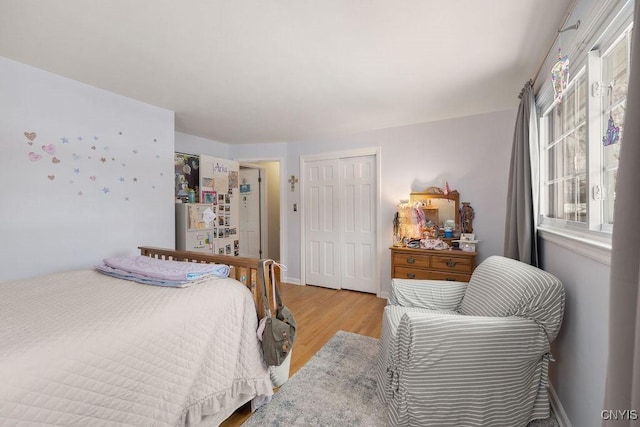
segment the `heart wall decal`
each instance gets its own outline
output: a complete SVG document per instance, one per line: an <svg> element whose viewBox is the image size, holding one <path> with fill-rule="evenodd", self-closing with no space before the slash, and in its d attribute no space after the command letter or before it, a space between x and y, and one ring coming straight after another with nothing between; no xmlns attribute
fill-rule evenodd
<svg viewBox="0 0 640 427"><path fill-rule="evenodd" d="M56 164L59 163L60 163L60 161L57 157L53 157L52 159L52 163Z"/></svg>
<svg viewBox="0 0 640 427"><path fill-rule="evenodd" d="M40 160L42 157L42 156L38 154L33 152L29 152L28 155L29 159L33 162Z"/></svg>
<svg viewBox="0 0 640 427"><path fill-rule="evenodd" d="M55 153L56 149L55 145L51 144L47 144L49 145L42 145L42 150L51 155L52 155Z"/></svg>
<svg viewBox="0 0 640 427"><path fill-rule="evenodd" d="M55 175L48 175L48 179L52 181L55 179Z"/></svg>
<svg viewBox="0 0 640 427"><path fill-rule="evenodd" d="M24 132L25 137L31 141L32 141L36 138L37 134L34 132Z"/></svg>

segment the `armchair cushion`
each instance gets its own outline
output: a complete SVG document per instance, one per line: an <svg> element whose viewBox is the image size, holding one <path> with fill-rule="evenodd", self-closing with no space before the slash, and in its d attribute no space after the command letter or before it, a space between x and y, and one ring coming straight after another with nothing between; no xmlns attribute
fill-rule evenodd
<svg viewBox="0 0 640 427"><path fill-rule="evenodd" d="M479 316L495 316L499 317L512 316L524 317L532 319L543 328L550 342L555 338L561 325L564 309L564 289L561 282L554 276L540 269L518 261L499 256L492 256L483 261L475 270L459 307L459 312L464 315Z"/></svg>

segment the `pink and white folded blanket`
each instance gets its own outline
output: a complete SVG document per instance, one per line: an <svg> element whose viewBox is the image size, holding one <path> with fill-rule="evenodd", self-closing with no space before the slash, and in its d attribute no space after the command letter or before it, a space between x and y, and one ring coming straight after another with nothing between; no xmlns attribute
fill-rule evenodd
<svg viewBox="0 0 640 427"><path fill-rule="evenodd" d="M198 279L211 276L220 277L229 277L229 266L221 264L209 264L157 259L140 255L134 256L113 257L104 259L102 266L96 266L97 270L103 273L144 283L157 285L182 287Z"/></svg>

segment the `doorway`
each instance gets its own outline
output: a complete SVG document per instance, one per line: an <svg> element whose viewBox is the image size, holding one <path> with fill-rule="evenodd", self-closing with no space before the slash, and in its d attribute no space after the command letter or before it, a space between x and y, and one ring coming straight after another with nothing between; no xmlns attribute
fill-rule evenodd
<svg viewBox="0 0 640 427"><path fill-rule="evenodd" d="M378 150L374 149L316 157L301 158L304 217L303 222L303 243L304 283L336 289L346 289L377 294L379 290L378 271L379 267L377 246L379 193L378 188L379 166Z"/></svg>
<svg viewBox="0 0 640 427"><path fill-rule="evenodd" d="M261 199L264 197L262 189L262 176L265 172L260 168L251 168L244 166L240 166L239 179L239 221L238 225L239 243L239 255L243 257L256 258L262 258L263 248L262 250L263 240L261 230L262 229L261 218L263 215L261 207Z"/></svg>
<svg viewBox="0 0 640 427"><path fill-rule="evenodd" d="M240 214L238 230L239 237L240 255L255 258L273 259L279 261L281 258L280 249L280 161L252 161L251 163L245 162L240 162L239 182L240 186Z"/></svg>

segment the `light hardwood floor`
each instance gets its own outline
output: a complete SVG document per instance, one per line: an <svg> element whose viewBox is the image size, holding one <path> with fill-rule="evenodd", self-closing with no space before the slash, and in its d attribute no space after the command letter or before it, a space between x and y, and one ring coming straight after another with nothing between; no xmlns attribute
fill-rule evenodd
<svg viewBox="0 0 640 427"><path fill-rule="evenodd" d="M379 338L381 333L382 313L387 300L369 294L344 290L335 290L312 286L301 286L282 283L279 287L284 303L290 308L296 319L298 324L296 340L292 351L290 375L295 374L337 331L342 330ZM249 405L245 405L220 425L224 427L232 427L239 426L251 415Z"/></svg>

